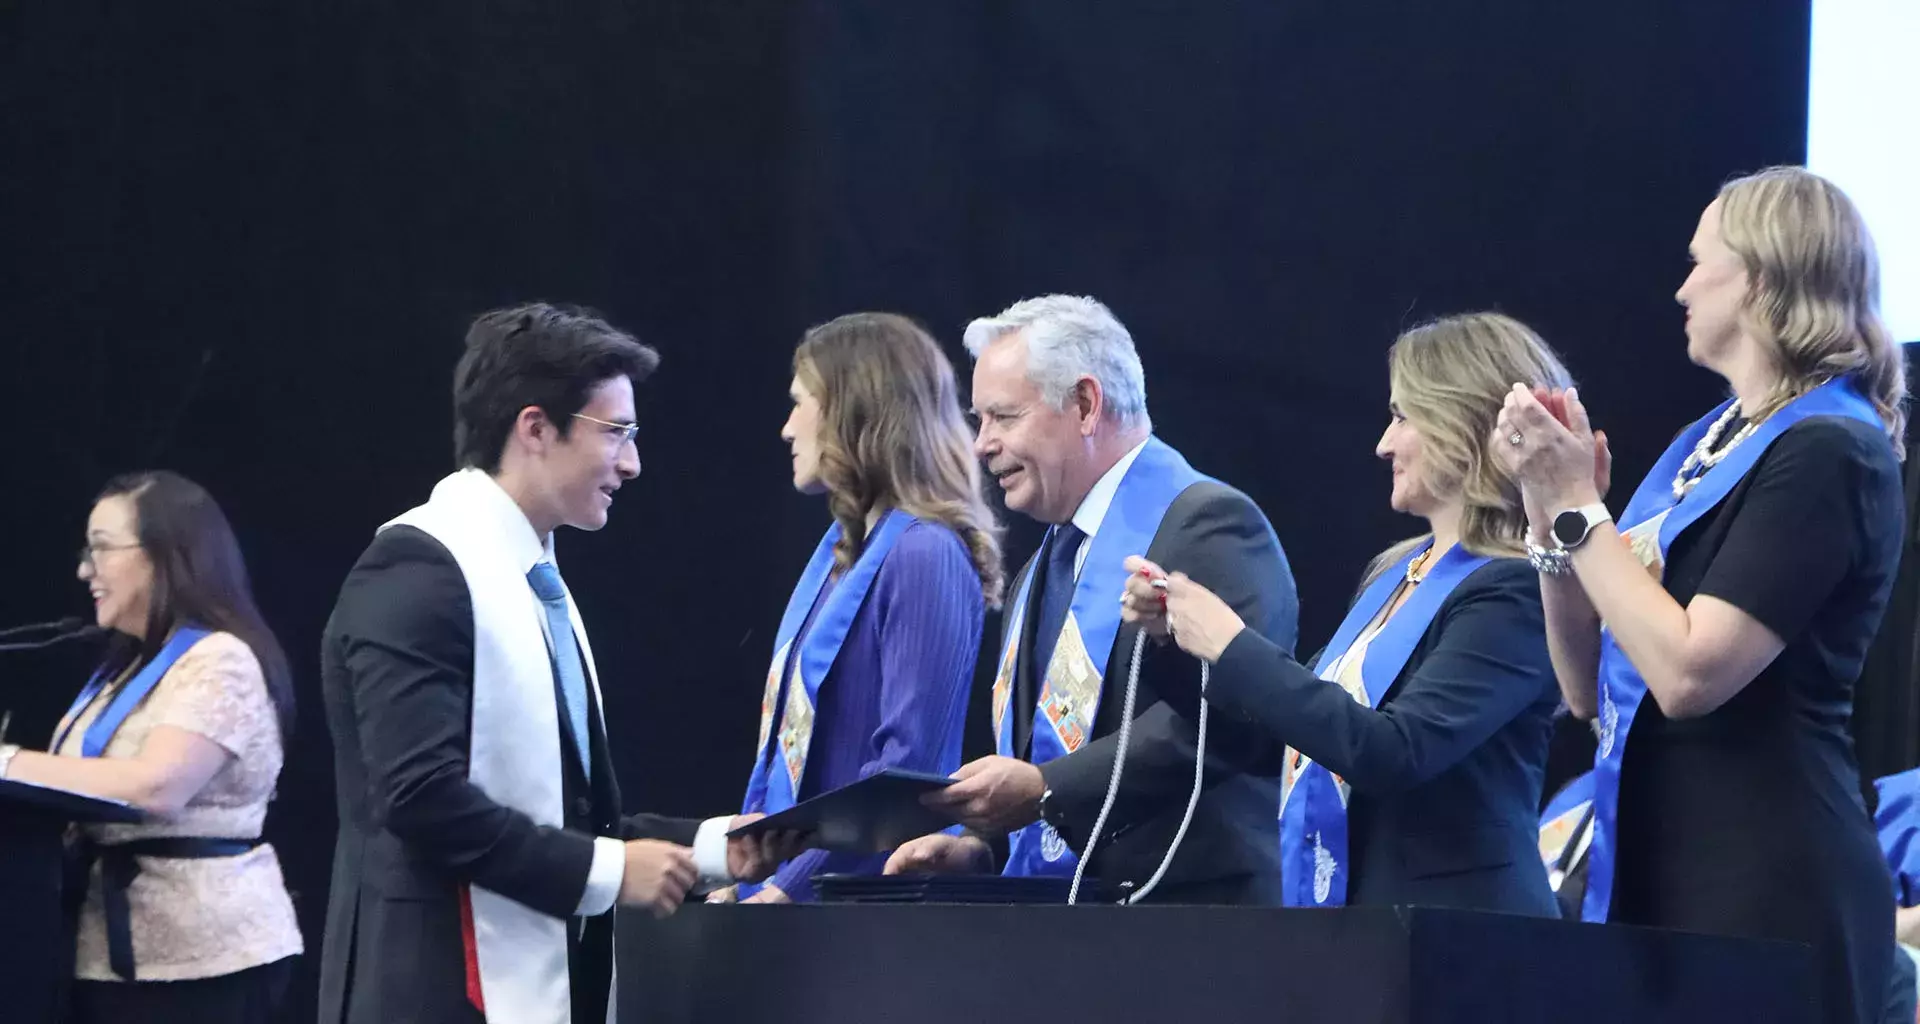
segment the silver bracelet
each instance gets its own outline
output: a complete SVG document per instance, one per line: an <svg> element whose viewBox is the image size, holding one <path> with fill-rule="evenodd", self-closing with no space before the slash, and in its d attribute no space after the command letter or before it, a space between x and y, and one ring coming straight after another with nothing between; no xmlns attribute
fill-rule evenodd
<svg viewBox="0 0 1920 1024"><path fill-rule="evenodd" d="M11 761L23 748L16 744L0 744L0 778L7 777Z"/></svg>
<svg viewBox="0 0 1920 1024"><path fill-rule="evenodd" d="M1525 546L1530 565L1541 574L1556 576L1566 575L1572 571L1571 554L1567 549L1557 546L1551 548L1543 547L1535 543L1530 532L1525 538Z"/></svg>

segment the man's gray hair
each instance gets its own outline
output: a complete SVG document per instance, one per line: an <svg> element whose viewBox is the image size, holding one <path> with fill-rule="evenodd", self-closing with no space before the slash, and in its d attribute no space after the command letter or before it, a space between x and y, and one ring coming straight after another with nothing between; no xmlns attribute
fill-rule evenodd
<svg viewBox="0 0 1920 1024"><path fill-rule="evenodd" d="M976 360L994 340L1022 330L1028 347L1028 378L1037 386L1045 400L1057 407L1063 407L1074 385L1083 375L1100 383L1108 413L1124 427L1150 427L1143 369L1129 332L1105 305L1089 296L1049 295L1020 301L995 316L976 319L969 324L964 335L965 348Z"/></svg>

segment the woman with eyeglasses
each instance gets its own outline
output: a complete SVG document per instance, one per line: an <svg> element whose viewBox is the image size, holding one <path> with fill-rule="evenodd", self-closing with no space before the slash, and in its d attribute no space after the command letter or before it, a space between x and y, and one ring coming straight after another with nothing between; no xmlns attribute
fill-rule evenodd
<svg viewBox="0 0 1920 1024"><path fill-rule="evenodd" d="M186 1021L252 1024L269 1020L303 944L275 851L259 837L280 771L293 712L291 684L283 653L255 607L241 554L226 517L205 489L176 474L158 470L110 480L92 509L77 574L92 594L97 624L112 632L105 658L58 727L48 754L0 746L0 776L126 802L147 813L142 823L83 826L73 846L69 899L78 904L75 973L69 1019L76 1022Z"/></svg>
<svg viewBox="0 0 1920 1024"><path fill-rule="evenodd" d="M997 525L984 497L952 366L935 341L908 318L882 312L846 315L808 331L794 356L790 414L780 434L791 448L794 487L804 494L824 495L833 519L793 592L776 635L763 698L760 738L742 810L771 813L889 767L946 775L959 767L967 703L986 607L997 606L1002 583ZM815 874L879 874L886 858L813 850L787 861L765 886L740 885L737 895L745 902L803 902L812 898Z"/></svg>

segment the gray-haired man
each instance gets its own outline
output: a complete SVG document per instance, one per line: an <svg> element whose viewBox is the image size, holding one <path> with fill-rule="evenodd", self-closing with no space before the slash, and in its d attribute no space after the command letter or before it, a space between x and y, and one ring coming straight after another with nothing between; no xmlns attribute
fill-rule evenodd
<svg viewBox="0 0 1920 1024"><path fill-rule="evenodd" d="M929 799L965 822L970 834L928 836L903 846L888 863L888 871L981 871L993 865L992 837L1007 835L1005 875L1072 875L1108 790L1135 632L1118 617L1127 556L1142 554L1170 571L1183 571L1219 594L1255 630L1290 650L1296 634L1297 599L1286 559L1266 517L1245 495L1192 469L1178 452L1152 436L1141 364L1129 333L1105 306L1090 298L1056 295L1026 300L969 326L965 343L975 359L972 406L981 423L975 449L1004 490L1007 507L1051 525L1041 549L1019 573L1007 608L993 694L997 754L963 766L957 784ZM1142 666L1122 786L1086 872L1111 886L1136 888L1146 883L1174 841L1194 779L1198 666L1178 651L1150 646ZM1204 790L1177 856L1152 896L1167 903L1280 903L1276 779L1244 773L1264 743L1226 720L1209 723Z"/></svg>

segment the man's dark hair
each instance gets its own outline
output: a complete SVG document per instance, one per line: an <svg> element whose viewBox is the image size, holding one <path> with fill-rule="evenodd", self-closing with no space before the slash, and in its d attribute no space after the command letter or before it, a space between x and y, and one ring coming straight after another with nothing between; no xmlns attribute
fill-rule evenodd
<svg viewBox="0 0 1920 1024"><path fill-rule="evenodd" d="M459 466L497 473L506 441L521 410L533 405L541 409L563 439L569 435L574 415L586 405L589 392L607 380L624 375L637 385L653 373L659 362L659 354L587 310L538 303L485 312L475 320L466 336L466 351L456 367L453 387L456 460Z"/></svg>

